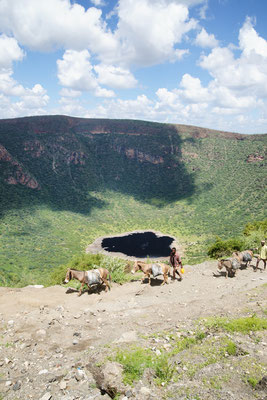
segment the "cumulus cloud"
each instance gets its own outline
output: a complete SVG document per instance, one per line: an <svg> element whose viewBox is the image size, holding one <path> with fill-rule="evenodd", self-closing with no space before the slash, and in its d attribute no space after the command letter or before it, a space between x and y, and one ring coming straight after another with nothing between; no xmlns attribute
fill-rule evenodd
<svg viewBox="0 0 267 400"><path fill-rule="evenodd" d="M0 69L6 68L10 68L12 65L13 61L18 61L22 60L25 55L22 49L20 48L16 39L9 37L4 34L3 34L1 35L0 36Z"/></svg>
<svg viewBox="0 0 267 400"><path fill-rule="evenodd" d="M207 47L213 48L218 46L219 44L218 40L217 40L213 34L208 34L206 30L203 27L196 37L195 42L195 44L199 46L204 48Z"/></svg>
<svg viewBox="0 0 267 400"><path fill-rule="evenodd" d="M115 39L103 20L101 10L94 7L86 9L77 3L71 4L70 0L48 0L44 1L28 0L0 0L0 24L2 31L11 34L22 44L34 50L47 51L60 47L71 48L78 50L89 48L95 52L104 55L116 51L117 43Z"/></svg>
<svg viewBox="0 0 267 400"><path fill-rule="evenodd" d="M87 9L76 3L72 4L69 0L48 0L44 1L28 0L0 0L0 24L2 31L13 36L19 43L30 49L40 51L50 51L58 48L71 49L78 51L86 49L97 56L103 63L110 64L129 65L133 63L137 65L150 65L172 59L181 58L183 53L178 51L177 47L181 42L184 35L197 26L197 22L189 17L188 7L202 3L204 1L152 0L120 0L116 8L118 23L114 32L109 29L100 9L92 6ZM103 3L99 0L94 0L94 4L98 6Z"/></svg>
<svg viewBox="0 0 267 400"><path fill-rule="evenodd" d="M112 91L105 89L101 88L98 83L92 66L90 60L90 55L88 50L78 51L72 50L68 50L63 54L63 59L57 60L58 71L58 75L59 81L61 85L76 91L88 91L93 93L99 97L111 97L115 95Z"/></svg>
<svg viewBox="0 0 267 400"><path fill-rule="evenodd" d="M163 0L157 0L152 2L151 0L123 0L119 2L118 11L118 26L115 34L121 44L119 56L126 63L130 62L140 65L150 65L168 60L177 58L177 54L181 57L181 53L176 53L176 46L181 42L184 35L191 30L196 28L197 23L194 19L190 19L188 9L182 2Z"/></svg>
<svg viewBox="0 0 267 400"><path fill-rule="evenodd" d="M110 87L122 89L127 89L135 87L137 85L137 81L134 77L129 70L120 67L116 67L112 65L99 64L99 65L94 66L94 70L95 70L98 76L98 82L101 84L106 85Z"/></svg>

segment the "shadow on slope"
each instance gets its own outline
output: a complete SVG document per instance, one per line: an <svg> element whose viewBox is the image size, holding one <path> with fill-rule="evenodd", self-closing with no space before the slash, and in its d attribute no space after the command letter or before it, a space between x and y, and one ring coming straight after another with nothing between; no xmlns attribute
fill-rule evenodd
<svg viewBox="0 0 267 400"><path fill-rule="evenodd" d="M2 213L9 209L27 207L44 203L56 210L66 210L87 214L95 207L100 208L105 207L105 202L96 198L90 193L109 189L133 196L139 200L160 207L177 200L190 197L196 190L193 177L186 169L182 155L182 140L176 128L172 125L130 120L97 120L73 118L58 116L42 116L0 121L0 143L8 154L1 162L2 167ZM18 181L18 174L23 182L23 174L33 177L38 184L38 189L30 189L18 183L11 185L4 183L8 177Z"/></svg>

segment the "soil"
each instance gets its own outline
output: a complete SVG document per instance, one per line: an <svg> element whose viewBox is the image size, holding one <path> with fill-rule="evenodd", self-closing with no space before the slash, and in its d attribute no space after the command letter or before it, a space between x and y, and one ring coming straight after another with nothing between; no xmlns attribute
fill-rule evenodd
<svg viewBox="0 0 267 400"><path fill-rule="evenodd" d="M186 265L182 282L169 280L169 285L161 286L162 277L155 278L151 283L141 283L140 276L131 282L121 285L113 283L110 292L90 293L85 292L79 298L77 291L63 286L46 287L0 288L0 399L66 399L108 399L116 395L101 388L93 370L103 366L114 348L130 348L133 344L168 351L169 339L160 339L154 343L152 338L162 332L187 332L191 335L197 320L213 316L240 317L256 313L264 317L266 307L267 273L261 269L256 272L251 267L238 271L236 277L226 279L224 275L217 272L216 262L209 261L193 266ZM150 379L141 380L116 397L122 399L208 399L267 399L266 387L264 383L256 389L247 384L240 376L236 382L229 381L218 389L203 383L216 368L227 368L225 363L211 368L203 367L192 381L187 377L179 383L172 382L158 386ZM264 330L255 338L255 334L239 337L246 352L255 358L255 364L262 365L261 374L265 376L267 338Z"/></svg>

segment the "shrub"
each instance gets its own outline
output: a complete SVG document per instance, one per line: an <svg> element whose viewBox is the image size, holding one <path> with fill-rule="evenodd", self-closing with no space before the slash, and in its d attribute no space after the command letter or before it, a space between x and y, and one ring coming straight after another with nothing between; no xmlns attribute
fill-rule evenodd
<svg viewBox="0 0 267 400"><path fill-rule="evenodd" d="M244 229L243 234L247 236L251 235L252 233L256 231L261 233L262 237L265 237L267 233L267 219L266 219L262 221L256 221L246 224L245 228Z"/></svg>
<svg viewBox="0 0 267 400"><path fill-rule="evenodd" d="M218 258L231 255L233 251L241 251L241 250L244 246L244 240L238 238L234 238L226 240L222 240L222 239L218 237L215 242L208 249L208 255L213 258Z"/></svg>

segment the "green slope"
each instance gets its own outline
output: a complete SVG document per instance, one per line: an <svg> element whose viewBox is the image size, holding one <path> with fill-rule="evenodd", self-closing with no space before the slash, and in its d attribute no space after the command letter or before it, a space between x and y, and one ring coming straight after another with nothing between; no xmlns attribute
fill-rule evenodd
<svg viewBox="0 0 267 400"><path fill-rule="evenodd" d="M205 256L206 246L216 235L226 238L239 234L248 221L265 218L266 156L267 135L240 135L187 126L180 126L139 121L113 120L95 120L72 118L60 116L45 116L0 121L0 167L1 221L0 230L1 250L0 261L1 265L0 282L5 284L22 281L24 275L31 273L33 280L41 280L54 267L69 260L71 256L84 250L87 245L99 236L114 234L140 229L151 229L175 236L182 242L188 262Z"/></svg>

